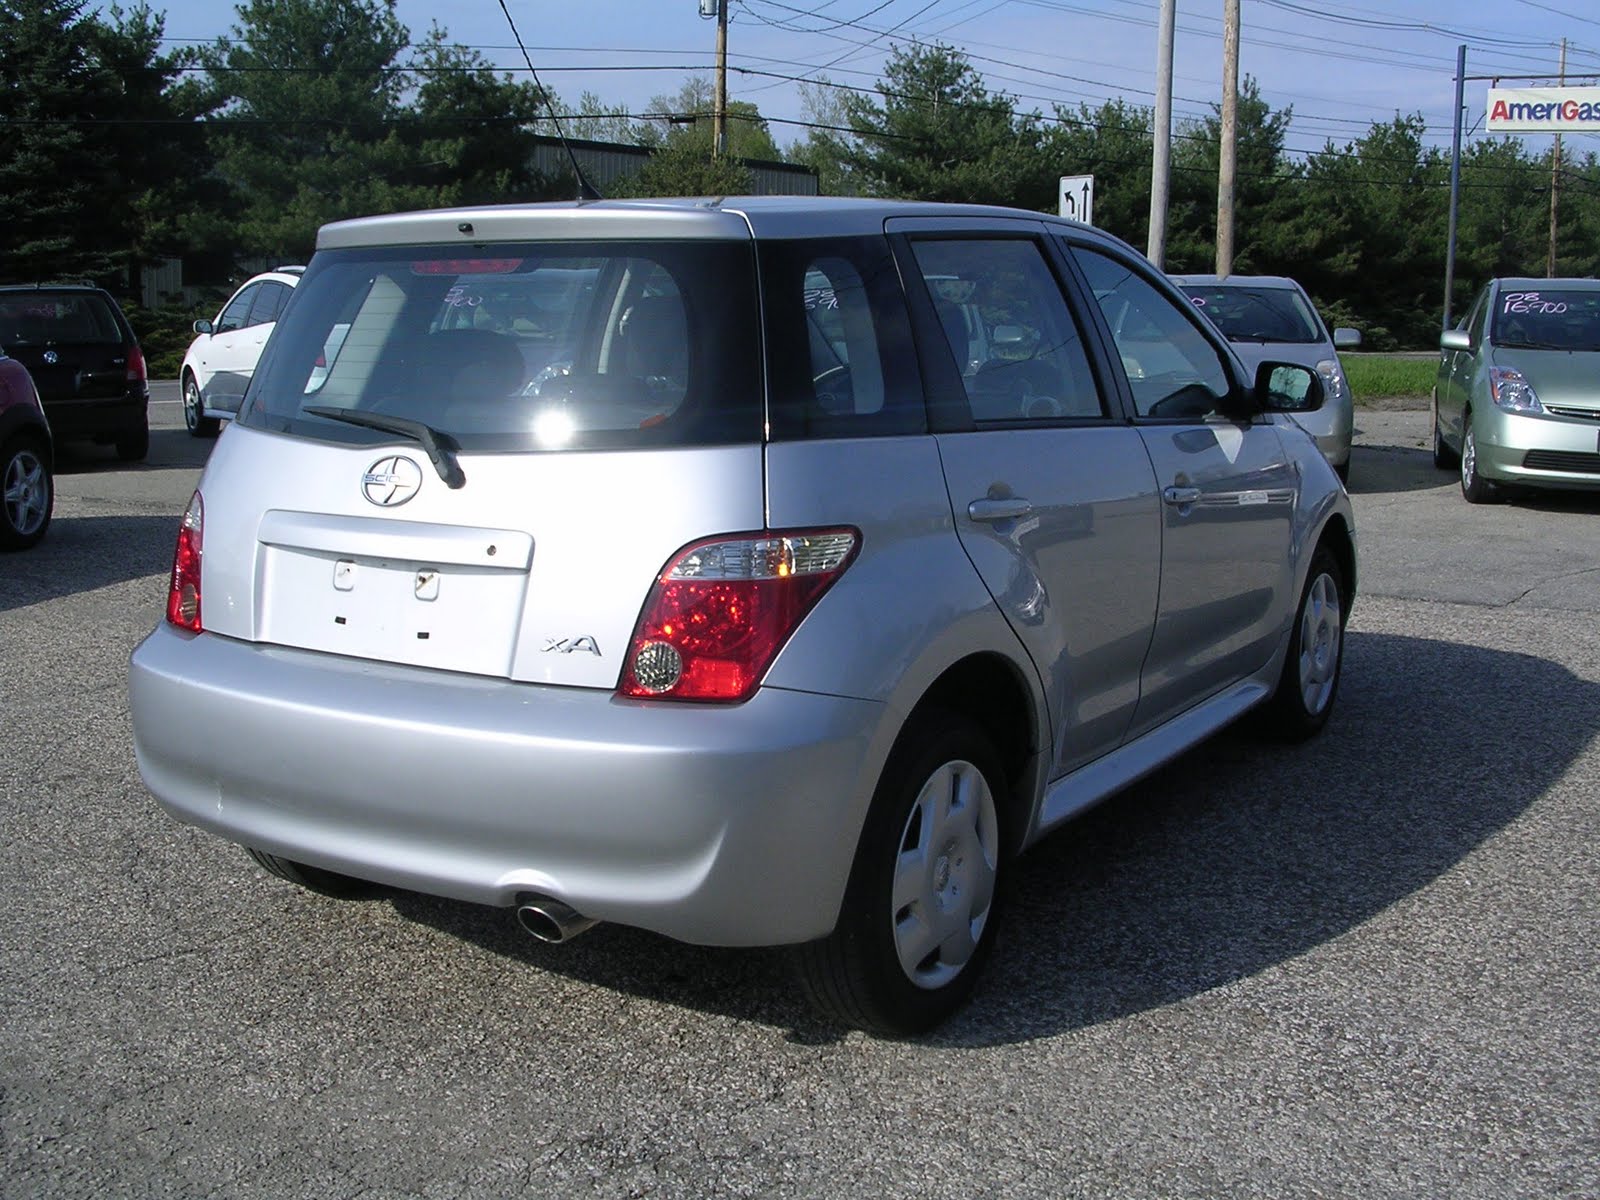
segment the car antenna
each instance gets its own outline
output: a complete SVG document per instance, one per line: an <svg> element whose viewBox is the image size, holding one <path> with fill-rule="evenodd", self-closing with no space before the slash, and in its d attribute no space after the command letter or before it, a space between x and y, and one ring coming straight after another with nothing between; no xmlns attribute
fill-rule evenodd
<svg viewBox="0 0 1600 1200"><path fill-rule="evenodd" d="M557 134L573 168L577 180L579 201L592 201L605 199L602 195L586 177L565 134L560 115L556 110L550 94L543 86L504 0L498 0L519 49L532 76L533 81L550 112Z"/></svg>

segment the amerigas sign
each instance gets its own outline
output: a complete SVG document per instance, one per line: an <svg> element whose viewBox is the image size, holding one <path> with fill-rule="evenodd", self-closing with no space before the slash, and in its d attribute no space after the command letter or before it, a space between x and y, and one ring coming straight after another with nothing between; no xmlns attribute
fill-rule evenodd
<svg viewBox="0 0 1600 1200"><path fill-rule="evenodd" d="M1525 133L1600 132L1600 87L1546 87L1542 88L1490 88L1488 94L1486 129L1490 132Z"/></svg>

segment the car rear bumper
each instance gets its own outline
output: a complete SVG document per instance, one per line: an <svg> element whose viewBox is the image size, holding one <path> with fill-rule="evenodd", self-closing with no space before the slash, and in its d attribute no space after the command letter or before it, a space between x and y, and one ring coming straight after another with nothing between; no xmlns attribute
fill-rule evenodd
<svg viewBox="0 0 1600 1200"><path fill-rule="evenodd" d="M145 428L148 420L148 396L143 394L102 398L79 398L45 399L43 403L51 429L58 439L65 439L112 436Z"/></svg>
<svg viewBox="0 0 1600 1200"><path fill-rule="evenodd" d="M136 753L144 781L161 804L176 816L235 841L326 869L419 891L504 907L533 892L561 899L585 916L643 927L684 941L722 945L778 944L813 939L832 929L883 753L877 734L887 710L874 702L765 688L737 707L639 703L603 691L527 684L395 666L181 632L162 624L132 654L130 686Z"/></svg>
<svg viewBox="0 0 1600 1200"><path fill-rule="evenodd" d="M1490 480L1555 488L1600 489L1600 420L1587 420L1541 415L1510 414L1498 410L1474 412L1473 428L1478 472Z"/></svg>

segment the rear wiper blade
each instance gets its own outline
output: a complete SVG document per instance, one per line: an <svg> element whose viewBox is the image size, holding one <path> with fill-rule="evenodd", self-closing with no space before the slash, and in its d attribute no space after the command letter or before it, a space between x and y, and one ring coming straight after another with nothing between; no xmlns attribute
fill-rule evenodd
<svg viewBox="0 0 1600 1200"><path fill-rule="evenodd" d="M449 436L420 421L407 418L367 411L321 406L306 406L301 411L307 414L408 437L422 444L442 481L452 489L459 489L467 482L454 453L460 448Z"/></svg>

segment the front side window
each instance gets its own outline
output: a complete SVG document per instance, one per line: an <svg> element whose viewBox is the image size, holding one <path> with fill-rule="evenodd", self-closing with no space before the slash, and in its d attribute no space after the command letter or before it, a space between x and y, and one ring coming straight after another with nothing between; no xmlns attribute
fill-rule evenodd
<svg viewBox="0 0 1600 1200"><path fill-rule="evenodd" d="M1104 409L1077 326L1038 242L1007 238L939 239L914 240L912 248L950 350L960 372L975 422L1047 421L1102 417Z"/></svg>
<svg viewBox="0 0 1600 1200"><path fill-rule="evenodd" d="M1221 356L1201 332L1192 316L1129 264L1088 247L1074 246L1072 250L1104 315L1129 382L1137 414L1142 417L1194 419L1218 411L1231 389L1229 373Z"/></svg>
<svg viewBox="0 0 1600 1200"><path fill-rule="evenodd" d="M247 325L250 311L261 285L251 285L240 291L226 306L219 317L215 329L216 333L229 332L243 328Z"/></svg>
<svg viewBox="0 0 1600 1200"><path fill-rule="evenodd" d="M370 441L375 434L309 409L343 409L420 421L468 450L584 449L760 440L762 407L752 254L748 243L701 241L676 243L563 243L496 246L482 257L462 258L459 247L378 248L324 253L308 268L240 418L242 423L335 441Z"/></svg>

